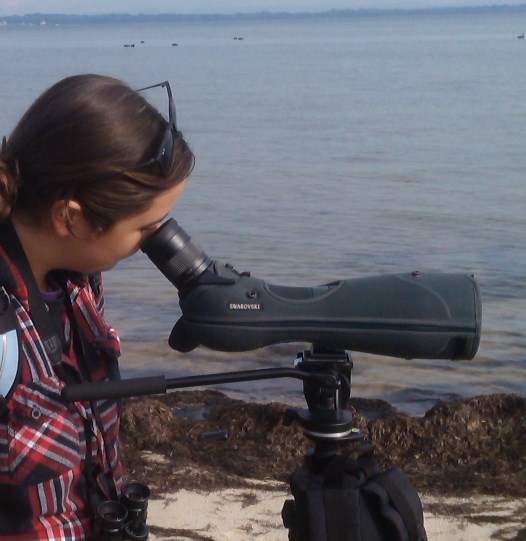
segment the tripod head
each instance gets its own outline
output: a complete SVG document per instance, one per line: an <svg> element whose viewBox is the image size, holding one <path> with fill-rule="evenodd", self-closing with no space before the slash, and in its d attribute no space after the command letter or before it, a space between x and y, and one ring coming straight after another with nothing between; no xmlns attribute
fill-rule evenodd
<svg viewBox="0 0 526 541"><path fill-rule="evenodd" d="M354 440L361 437L353 427L351 412L344 409L348 403L351 392L351 373L353 365L349 354L344 351L328 351L314 347L299 353L295 363L297 369L307 373L332 377L338 384L330 386L324 385L324 380L308 379L303 380L303 390L308 410L292 410L290 419L296 421L303 427L306 436L316 441L343 441Z"/></svg>
<svg viewBox="0 0 526 541"><path fill-rule="evenodd" d="M310 349L299 353L295 363L296 368L310 374L322 374L333 377L338 385L328 386L317 380L303 380L303 387L304 395L307 405L307 409L288 409L284 422L287 426L296 421L303 429L304 435L310 440L314 442L314 446L306 457L313 471L323 470L327 463L331 461L343 445L363 440L363 433L354 426L353 416L350 410L345 409L349 401L351 393L351 373L353 364L348 353L344 351L328 351L314 346Z"/></svg>

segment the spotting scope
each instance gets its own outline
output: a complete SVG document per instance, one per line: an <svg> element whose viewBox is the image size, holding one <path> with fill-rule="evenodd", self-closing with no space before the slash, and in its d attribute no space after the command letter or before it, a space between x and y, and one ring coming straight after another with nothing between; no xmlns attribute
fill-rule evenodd
<svg viewBox="0 0 526 541"><path fill-rule="evenodd" d="M182 315L170 333L169 344L175 351L188 352L200 345L216 350L228 352L247 351L278 343L307 342L328 350L350 350L403 358L448 359L457 360L473 358L478 348L481 330L481 305L478 287L473 275L454 273L429 273L416 271L334 281L313 287L294 287L271 284L246 272L237 272L233 266L209 258L174 219L169 219L143 243L141 249L177 289Z"/></svg>

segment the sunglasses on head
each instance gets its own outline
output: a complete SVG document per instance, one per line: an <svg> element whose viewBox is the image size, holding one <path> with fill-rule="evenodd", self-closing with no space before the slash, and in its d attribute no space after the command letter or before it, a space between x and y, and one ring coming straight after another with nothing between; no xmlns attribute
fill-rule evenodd
<svg viewBox="0 0 526 541"><path fill-rule="evenodd" d="M159 87L164 87L167 91L169 103L168 115L168 122L159 148L154 157L138 167L146 167L154 164L158 164L164 176L168 177L171 173L173 169L175 160L175 141L177 133L175 104L173 98L169 81L165 81L160 83L138 89L137 92L139 92Z"/></svg>

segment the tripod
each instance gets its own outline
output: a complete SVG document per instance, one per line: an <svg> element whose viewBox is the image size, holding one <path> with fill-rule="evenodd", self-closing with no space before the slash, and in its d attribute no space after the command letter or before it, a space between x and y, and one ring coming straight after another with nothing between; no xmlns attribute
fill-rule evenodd
<svg viewBox="0 0 526 541"><path fill-rule="evenodd" d="M63 391L63 396L67 401L93 400L165 393L167 389L183 388L224 383L291 377L302 380L307 409L287 409L284 422L289 425L295 421L302 426L305 436L315 444L306 454L304 465L294 472L289 480L293 499L285 502L282 513L283 524L289 531L289 541L425 541L422 507L418 495L409 480L398 469L382 473L371 455L372 448L365 449L355 445L363 439L363 434L355 428L351 411L344 409L350 397L352 362L345 351L332 351L314 346L298 354L294 368L280 368L202 375L168 379L160 376L94 384L69 385ZM341 447L353 444L353 451L340 455Z"/></svg>

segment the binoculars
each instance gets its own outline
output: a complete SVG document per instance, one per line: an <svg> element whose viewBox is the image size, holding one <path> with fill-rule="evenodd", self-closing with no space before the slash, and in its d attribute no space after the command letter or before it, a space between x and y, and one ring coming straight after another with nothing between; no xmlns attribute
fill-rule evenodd
<svg viewBox="0 0 526 541"><path fill-rule="evenodd" d="M122 487L121 501L104 501L98 505L97 510L94 539L98 541L119 541L123 540L134 541L147 541L149 534L147 523L147 515L148 499L151 491L147 485L133 480Z"/></svg>

